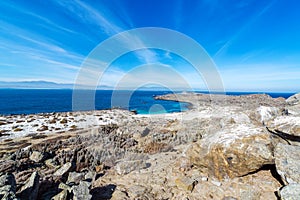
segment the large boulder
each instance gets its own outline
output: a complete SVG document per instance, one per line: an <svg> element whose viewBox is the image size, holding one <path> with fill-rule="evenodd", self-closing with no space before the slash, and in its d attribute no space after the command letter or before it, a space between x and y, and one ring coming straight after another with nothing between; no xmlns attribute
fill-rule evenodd
<svg viewBox="0 0 300 200"><path fill-rule="evenodd" d="M300 184L300 173L299 175L300 167L300 161L299 163L300 157L300 147L298 146L289 145L280 143L279 142L275 149L274 155L275 157L275 161L276 169L281 178L285 184L298 183Z"/></svg>
<svg viewBox="0 0 300 200"><path fill-rule="evenodd" d="M300 93L299 93L297 94L296 94L288 98L286 101L288 105L287 107L289 112L289 114L294 115L300 115Z"/></svg>
<svg viewBox="0 0 300 200"><path fill-rule="evenodd" d="M285 110L281 108L274 107L260 106L256 111L256 117L261 123L265 123L272 119L273 119L279 115L285 114L283 113L287 110Z"/></svg>
<svg viewBox="0 0 300 200"><path fill-rule="evenodd" d="M300 116L279 116L274 119L275 120L270 121L266 124L268 128L272 130L277 130L286 133L290 135L296 136L300 136Z"/></svg>
<svg viewBox="0 0 300 200"><path fill-rule="evenodd" d="M250 124L237 124L235 125L207 136L198 142L191 145L185 153L190 160L191 164L198 167L202 171L206 171L209 175L214 176L219 179L242 176L259 169L263 166L269 164L274 164L273 151L273 144L270 138L270 134L263 129L254 126Z"/></svg>
<svg viewBox="0 0 300 200"><path fill-rule="evenodd" d="M296 94L288 98L286 101L289 105L295 105L300 103L300 93Z"/></svg>

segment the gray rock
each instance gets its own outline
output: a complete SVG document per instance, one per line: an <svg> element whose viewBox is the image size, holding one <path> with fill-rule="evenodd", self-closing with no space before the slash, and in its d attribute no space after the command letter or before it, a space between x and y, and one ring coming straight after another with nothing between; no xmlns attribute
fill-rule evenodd
<svg viewBox="0 0 300 200"><path fill-rule="evenodd" d="M131 172L136 170L140 170L146 168L147 168L147 164L146 164L145 160L134 160L132 161L121 161L116 164L115 168L118 174L122 175L127 174Z"/></svg>
<svg viewBox="0 0 300 200"><path fill-rule="evenodd" d="M83 173L71 172L70 172L68 176L67 184L72 183L78 184L80 181L84 179L84 175Z"/></svg>
<svg viewBox="0 0 300 200"><path fill-rule="evenodd" d="M29 158L31 158L29 159L37 163L43 161L43 160L45 157L43 153L37 151L33 151Z"/></svg>
<svg viewBox="0 0 300 200"><path fill-rule="evenodd" d="M128 197L129 195L130 199L154 199L154 197L150 194L148 190L150 189L148 188L147 188L141 185L134 185L130 187L127 192L128 192Z"/></svg>
<svg viewBox="0 0 300 200"><path fill-rule="evenodd" d="M50 168L55 168L53 169L58 168L60 167L55 163L53 159L48 159L45 161L45 165Z"/></svg>
<svg viewBox="0 0 300 200"><path fill-rule="evenodd" d="M66 163L61 167L54 173L54 176L60 177L67 173L71 169L72 165L73 164L69 162L67 163Z"/></svg>
<svg viewBox="0 0 300 200"><path fill-rule="evenodd" d="M10 200L16 199L16 194L15 196L16 190L16 182L14 177L13 174L9 173L8 173L0 176L0 197L1 199Z"/></svg>
<svg viewBox="0 0 300 200"><path fill-rule="evenodd" d="M192 191L193 190L196 183L195 180L192 179L187 177L183 177L175 179L175 183L178 188L188 191Z"/></svg>
<svg viewBox="0 0 300 200"><path fill-rule="evenodd" d="M237 200L237 198L232 197L228 196L230 197L225 197L221 200Z"/></svg>
<svg viewBox="0 0 300 200"><path fill-rule="evenodd" d="M84 181L80 181L80 184L77 186L73 186L72 189L74 195L73 198L75 200L89 200L93 197L92 196L89 192L89 188L91 185L91 183Z"/></svg>
<svg viewBox="0 0 300 200"><path fill-rule="evenodd" d="M288 185L284 187L279 191L279 195L281 200L298 200L300 196L300 184L291 184L289 185Z"/></svg>
<svg viewBox="0 0 300 200"><path fill-rule="evenodd" d="M274 152L276 169L281 178L286 185L288 184L295 183L300 183L300 173L299 175L300 167L300 161L299 163L300 157L300 148L299 146L295 146L279 143L276 147Z"/></svg>
<svg viewBox="0 0 300 200"><path fill-rule="evenodd" d="M20 189L19 195L21 199L25 199L32 200L38 199L37 198L39 187L39 181L40 177L38 173L38 172L34 171L32 174L26 182L24 186Z"/></svg>
<svg viewBox="0 0 300 200"><path fill-rule="evenodd" d="M93 171L89 171L85 174L84 178L85 180L89 180L94 181L96 178L96 172Z"/></svg>
<svg viewBox="0 0 300 200"><path fill-rule="evenodd" d="M150 130L147 126L143 131L141 135L141 137L146 137L150 132Z"/></svg>
<svg viewBox="0 0 300 200"><path fill-rule="evenodd" d="M120 199L125 200L129 199L129 198L125 192L118 190L117 190L113 192L111 200L122 200Z"/></svg>

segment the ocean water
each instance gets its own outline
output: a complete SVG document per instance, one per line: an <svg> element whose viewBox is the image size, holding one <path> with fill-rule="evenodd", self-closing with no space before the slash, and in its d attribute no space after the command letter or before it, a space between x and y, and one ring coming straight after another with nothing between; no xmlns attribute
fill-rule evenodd
<svg viewBox="0 0 300 200"><path fill-rule="evenodd" d="M29 114L40 113L63 112L72 111L72 90L62 89L64 90L32 89L0 89L0 114L4 115L15 114ZM145 91L137 90L132 93L129 91L117 91L112 99L113 90L97 90L95 94L95 110L109 109L113 107L118 107L129 110L133 110L140 114L147 114L168 113L184 111L188 109L189 105L188 103L182 103L173 101L155 100L153 97L157 95L162 95L172 93L171 91ZM274 97L282 97L287 98L295 93L266 93ZM226 92L230 95L253 94L253 92L249 93L245 92L244 93L238 92ZM126 101L127 98L129 102Z"/></svg>
<svg viewBox="0 0 300 200"><path fill-rule="evenodd" d="M31 114L40 113L63 112L72 111L72 90L64 89L50 89L0 89L0 114L4 115L15 114ZM157 95L161 95L173 93L169 91L143 91L137 90L132 93L129 91L118 91L114 93L112 102L112 97L113 91L109 90L97 90L95 94L94 106L96 110L111 109L109 108L115 107L135 111L139 114L149 114L167 113L184 111L188 109L189 104L172 101L156 100L153 97ZM129 98L129 102L125 101Z"/></svg>

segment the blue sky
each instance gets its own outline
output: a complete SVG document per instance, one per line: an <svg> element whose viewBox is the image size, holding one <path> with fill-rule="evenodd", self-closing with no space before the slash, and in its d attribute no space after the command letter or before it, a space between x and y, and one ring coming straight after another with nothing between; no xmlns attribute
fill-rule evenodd
<svg viewBox="0 0 300 200"><path fill-rule="evenodd" d="M218 69L224 84L225 90L278 91L300 91L300 2L296 0L174 0L103 0L96 1L64 0L31 1L19 0L1 0L0 8L0 81L21 81L42 80L63 83L74 83L82 63L86 57L99 43L120 32L135 28L146 27L162 27L178 31L196 40L207 52L213 59ZM103 78L100 84L114 86L131 70L139 65L156 63L157 65L166 66L177 71L193 88L205 88L203 80L186 61L171 52L166 52L159 50L150 49L126 54L114 62ZM152 73L146 70L139 70L138 76L147 75L155 77L160 75L176 85L175 77L169 76L167 71L160 71L158 67L154 67ZM134 84L133 77L130 82ZM179 81L178 87L182 86Z"/></svg>

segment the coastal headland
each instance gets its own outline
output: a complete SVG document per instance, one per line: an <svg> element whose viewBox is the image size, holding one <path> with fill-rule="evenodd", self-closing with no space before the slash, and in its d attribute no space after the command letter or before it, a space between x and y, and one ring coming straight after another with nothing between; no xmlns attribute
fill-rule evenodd
<svg viewBox="0 0 300 200"><path fill-rule="evenodd" d="M191 104L190 109L184 112L152 115L138 115L129 111L116 109L93 111L0 116L0 197L6 199L112 199L243 199L288 199L300 195L300 95L297 94L287 99L281 98L273 98L264 94L234 96L211 94L180 93L154 97L158 99L187 102Z"/></svg>

